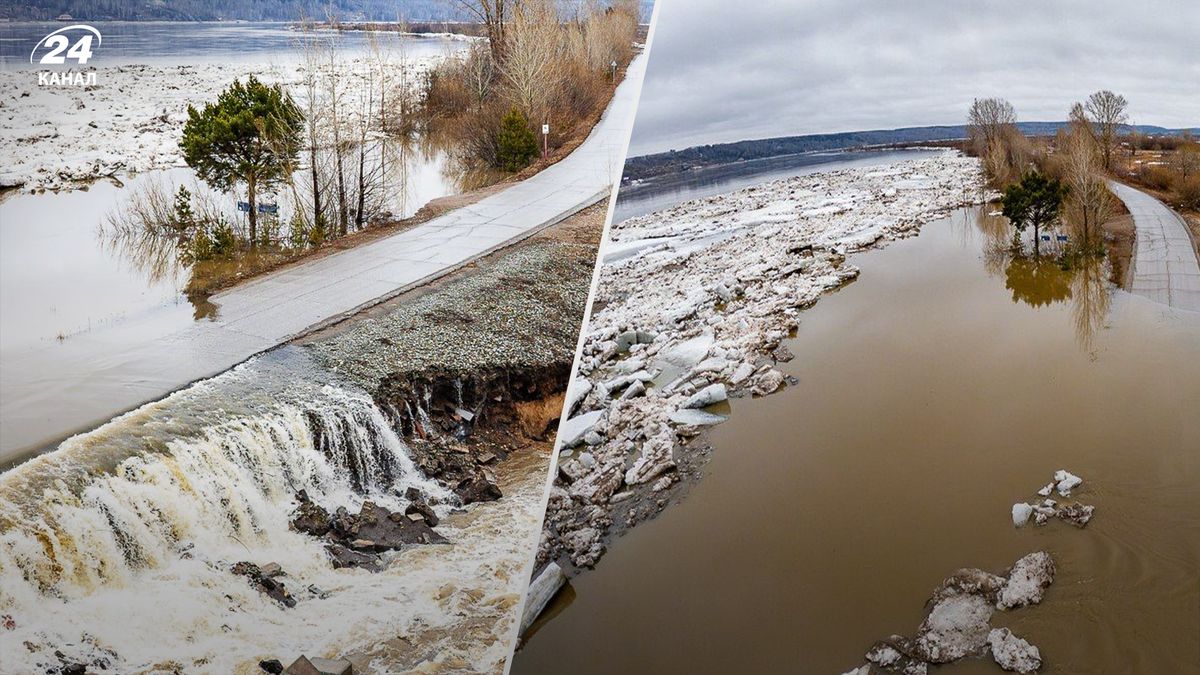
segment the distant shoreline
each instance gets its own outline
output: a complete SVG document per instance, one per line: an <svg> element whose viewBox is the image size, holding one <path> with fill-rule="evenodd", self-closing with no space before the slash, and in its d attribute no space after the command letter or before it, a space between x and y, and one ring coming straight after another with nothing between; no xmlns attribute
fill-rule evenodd
<svg viewBox="0 0 1200 675"><path fill-rule="evenodd" d="M732 164L738 162L822 152L881 149L909 147L958 147L967 136L965 125L932 125L924 126L843 132L745 140L726 143L699 145L680 150L672 150L627 158L622 183L645 180L666 174L680 173L704 167ZM1051 136L1067 122L1024 122L1016 126L1028 136ZM1144 135L1155 136L1178 135L1185 133L1200 134L1200 127L1172 129L1149 125L1128 127Z"/></svg>

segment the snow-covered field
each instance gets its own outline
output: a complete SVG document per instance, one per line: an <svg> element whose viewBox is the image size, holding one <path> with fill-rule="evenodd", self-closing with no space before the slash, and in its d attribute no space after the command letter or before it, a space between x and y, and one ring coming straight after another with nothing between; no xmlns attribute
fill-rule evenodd
<svg viewBox="0 0 1200 675"><path fill-rule="evenodd" d="M764 396L778 390L786 379L773 363L789 357L780 344L798 324L800 311L859 273L844 256L884 241L915 235L922 225L984 198L978 161L949 152L929 158L794 177L688 203L615 225L606 246L594 311L584 343L579 372L568 396L571 417L560 434L562 479L552 489L539 562L567 553L576 566L591 566L601 556L615 505L638 494L662 505L657 495L677 481L676 463L682 441L724 418L701 409L741 390Z"/></svg>
<svg viewBox="0 0 1200 675"><path fill-rule="evenodd" d="M252 75L269 84L286 84L298 102L304 98L298 84L303 74L300 65L257 63L202 63L178 65L122 65L95 69L96 86L39 86L37 72L26 70L0 71L0 187L19 187L27 191L75 189L99 178L184 166L178 145L187 116L187 107L215 100L220 91L236 80ZM350 96L360 89L367 70L363 57L355 57L338 66L348 74L346 89ZM425 57L392 64L397 68L407 68L407 81L416 84L440 57Z"/></svg>

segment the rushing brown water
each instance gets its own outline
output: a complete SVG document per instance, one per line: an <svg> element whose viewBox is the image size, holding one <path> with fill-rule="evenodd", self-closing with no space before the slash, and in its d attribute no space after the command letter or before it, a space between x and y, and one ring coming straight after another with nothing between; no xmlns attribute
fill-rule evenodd
<svg viewBox="0 0 1200 675"><path fill-rule="evenodd" d="M914 632L924 615L923 604L939 581L961 566L1001 571L1026 553L1044 548L1057 559L1058 577L1040 606L995 614L993 626L1006 626L1042 649L1043 673L1200 673L1200 316L1180 314L1104 286L1101 269L1065 274L1058 267L1005 259L990 246L999 224L964 211L925 227L921 236L852 258L863 271L860 279L806 311L790 348L798 357L783 368L800 383L766 399L735 399L732 418L712 433L714 452L705 476L682 501L614 542L596 570L577 576L553 619L543 624L516 658L513 673L841 673L863 663L863 653L880 637ZM1026 501L1062 467L1086 479L1076 498L1097 507L1092 522L1082 531L1062 522L1015 530L1009 518L1012 503ZM1001 673L991 660L969 660L935 669L946 674Z"/></svg>

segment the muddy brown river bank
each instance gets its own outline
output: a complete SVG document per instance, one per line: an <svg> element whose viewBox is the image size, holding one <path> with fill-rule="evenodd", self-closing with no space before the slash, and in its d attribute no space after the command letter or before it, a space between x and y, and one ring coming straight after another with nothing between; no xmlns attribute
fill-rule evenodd
<svg viewBox="0 0 1200 675"><path fill-rule="evenodd" d="M713 450L703 475L658 517L615 539L597 567L574 578L515 660L513 673L689 672L842 673L859 665L874 641L894 633L909 634L922 621L931 589L961 566L1000 572L1030 551L1049 551L1059 572L1040 605L992 618L1041 649L1044 673L1195 672L1200 659L1200 529L1194 519L1200 485L1200 317L1177 313L1110 288L1101 269L1061 270L995 256L995 224L968 208L924 227L920 236L849 257L863 274L800 315L800 329L785 344L797 357L778 368L798 382L765 399L734 398L731 418L706 437ZM1097 510L1084 530L1059 522L1014 529L1009 515L1013 502L1028 501L1056 469L1068 469L1086 480L1075 496ZM935 669L940 673L1001 673L991 660L968 660Z"/></svg>

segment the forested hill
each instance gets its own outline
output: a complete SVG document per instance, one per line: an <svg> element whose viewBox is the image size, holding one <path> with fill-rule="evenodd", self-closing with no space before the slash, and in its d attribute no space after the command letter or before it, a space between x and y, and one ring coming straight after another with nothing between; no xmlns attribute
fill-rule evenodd
<svg viewBox="0 0 1200 675"><path fill-rule="evenodd" d="M784 137L697 146L678 151L672 150L667 152L630 158L625 165L623 180L638 180L699 167L809 152L828 151L872 146L966 139L966 128L963 124L950 126L931 126ZM1023 122L1016 125L1025 134L1031 136L1053 135L1065 122ZM1135 129L1140 133L1150 135L1172 135L1190 131L1194 134L1200 133L1200 129L1169 129L1148 125L1136 125Z"/></svg>
<svg viewBox="0 0 1200 675"><path fill-rule="evenodd" d="M472 18L445 0L0 0L0 18L20 21L35 20L53 20L65 13L78 20L170 20L193 21L231 20L262 21L293 21L305 17L325 18L331 10L343 21L464 21ZM641 0L645 22L649 19L654 0Z"/></svg>
<svg viewBox="0 0 1200 675"><path fill-rule="evenodd" d="M354 21L370 20L385 21L405 20L418 21L463 20L467 18L443 0L334 0L330 2L313 0L37 0L0 0L0 17L15 20L52 20L65 13L78 20L185 20L208 21L215 20L290 21L305 17L325 17L331 8L341 20Z"/></svg>

